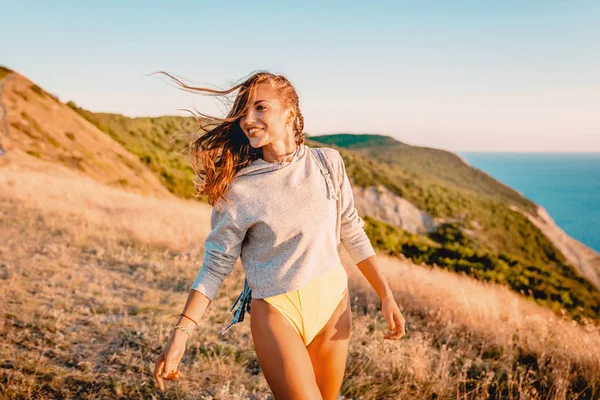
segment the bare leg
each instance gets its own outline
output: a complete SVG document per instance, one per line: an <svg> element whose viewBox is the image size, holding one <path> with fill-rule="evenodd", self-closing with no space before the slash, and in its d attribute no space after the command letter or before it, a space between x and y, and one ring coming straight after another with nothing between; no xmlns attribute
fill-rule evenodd
<svg viewBox="0 0 600 400"><path fill-rule="evenodd" d="M253 299L251 305L251 331L259 363L276 400L292 399L305 400L317 400L322 399L317 383L309 355L302 339L283 315L263 299Z"/></svg>
<svg viewBox="0 0 600 400"><path fill-rule="evenodd" d="M346 289L346 293L328 322L325 326L307 347L315 373L317 384L324 400L335 400L338 396L343 380L347 360L352 323L348 289Z"/></svg>

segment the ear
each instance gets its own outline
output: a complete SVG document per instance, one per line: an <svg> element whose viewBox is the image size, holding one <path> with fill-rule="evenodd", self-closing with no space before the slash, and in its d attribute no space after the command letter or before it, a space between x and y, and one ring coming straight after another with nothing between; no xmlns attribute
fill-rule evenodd
<svg viewBox="0 0 600 400"><path fill-rule="evenodd" d="M288 117L286 121L286 124L290 124L291 122L295 120L296 116L295 106L294 108L293 105L288 115Z"/></svg>

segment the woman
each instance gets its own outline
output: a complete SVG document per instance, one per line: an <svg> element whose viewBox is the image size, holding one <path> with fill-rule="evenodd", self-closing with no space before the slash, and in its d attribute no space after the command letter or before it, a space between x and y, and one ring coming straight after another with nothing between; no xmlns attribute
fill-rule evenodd
<svg viewBox="0 0 600 400"><path fill-rule="evenodd" d="M168 75L186 90L222 94L238 91L230 112L217 126L203 127L207 132L193 142L194 170L203 180L198 192L208 195L209 203L214 205L211 217L211 231L206 240L203 264L191 288L187 302L166 346L156 362L155 377L160 389L164 389L163 379L174 380L180 377L177 367L183 355L187 341L239 256L245 271L247 282L252 291L250 325L259 364L276 399L336 399L341 386L347 359L351 327L351 312L346 274L338 254L335 226L340 222L340 237L353 260L382 300L382 312L390 330L383 338L397 339L405 335L404 319L376 262L375 252L364 230L364 221L358 216L343 160L337 150L330 148L321 149L335 172L340 174L341 216L339 221L336 199L304 141L304 123L295 89L284 76L260 71L241 83L225 91L191 87Z"/></svg>

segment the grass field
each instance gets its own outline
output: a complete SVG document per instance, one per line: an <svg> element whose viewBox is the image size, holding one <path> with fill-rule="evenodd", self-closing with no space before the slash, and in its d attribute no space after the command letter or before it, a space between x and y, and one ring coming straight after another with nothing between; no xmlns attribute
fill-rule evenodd
<svg viewBox="0 0 600 400"><path fill-rule="evenodd" d="M441 249L431 248L411 252L413 261L433 264L507 286L519 293L528 293L540 303L554 310L565 309L574 319L597 318L600 313L600 292L587 280L578 276L575 269L567 265L565 257L543 233L528 218L510 207L515 206L536 215L537 206L517 192L482 172L469 166L455 154L438 149L409 146L388 136L336 134L324 136L309 136L306 142L309 146L336 146L342 155L349 176L355 186L365 187L382 185L438 220L461 221L456 227L469 238L468 243L461 243L459 249L445 247ZM131 118L116 114L94 113L69 102L71 108L121 145L148 167L166 189L180 198L190 198L194 195L193 173L188 160L187 138L198 126L191 117L168 116L152 118ZM411 243L395 241L403 236L390 233L384 240L374 234L374 229L366 229L372 241L378 244L378 248L388 254L398 254ZM395 247L388 246L392 242L397 242ZM373 221L376 226L382 222Z"/></svg>
<svg viewBox="0 0 600 400"><path fill-rule="evenodd" d="M181 365L184 378L159 395L151 375L154 361L164 346L188 294L188 289L202 262L203 242L209 230L210 206L190 199L158 200L135 195L88 180L56 177L30 172L13 172L0 169L0 309L3 313L0 328L0 391L2 399L80 398L267 399L271 397L254 352L248 323L242 323L222 337L217 334L228 322L227 309L243 285L243 274L239 263L227 279L191 340ZM443 399L466 398L590 399L600 397L600 332L592 325L580 324L562 318L502 286L480 282L441 269L421 266L382 255L377 257L407 320L408 335L400 341L384 342L382 336L385 323L380 315L378 298L344 252L342 257L349 272L353 314L353 327L349 358L341 395L346 399Z"/></svg>

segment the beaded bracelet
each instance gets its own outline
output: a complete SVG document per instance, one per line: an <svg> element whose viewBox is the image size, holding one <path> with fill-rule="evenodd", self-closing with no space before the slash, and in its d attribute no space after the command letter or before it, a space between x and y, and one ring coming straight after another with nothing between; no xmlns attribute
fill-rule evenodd
<svg viewBox="0 0 600 400"><path fill-rule="evenodd" d="M190 338L191 336L191 331L183 326L177 325L173 327L175 328L173 329L177 329L182 331L186 333Z"/></svg>

